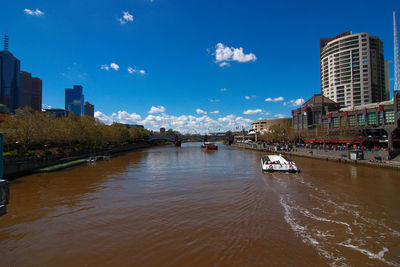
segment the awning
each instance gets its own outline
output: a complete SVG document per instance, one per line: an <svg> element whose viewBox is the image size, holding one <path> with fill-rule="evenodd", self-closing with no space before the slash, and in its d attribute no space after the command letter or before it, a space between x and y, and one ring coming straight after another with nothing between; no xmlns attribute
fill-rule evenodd
<svg viewBox="0 0 400 267"><path fill-rule="evenodd" d="M360 144L364 141L362 140L335 140L337 139L326 140L310 139L305 141L308 143L332 143L349 144Z"/></svg>

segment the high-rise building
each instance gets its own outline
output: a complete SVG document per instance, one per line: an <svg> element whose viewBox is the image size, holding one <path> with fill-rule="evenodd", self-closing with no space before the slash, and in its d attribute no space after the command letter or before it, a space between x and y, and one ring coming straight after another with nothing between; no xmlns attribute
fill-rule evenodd
<svg viewBox="0 0 400 267"><path fill-rule="evenodd" d="M321 86L322 94L326 97L336 102L341 106L351 106L378 102L388 100L389 85L386 80L385 65L383 50L383 43L378 37L374 37L365 32L359 33L346 32L332 38L326 39L320 39L320 58Z"/></svg>
<svg viewBox="0 0 400 267"><path fill-rule="evenodd" d="M20 103L19 99L20 95L20 62L12 53L8 51L8 37L9 36L5 35L4 45L4 49L0 53L0 104L3 104L7 106L12 113L15 109L19 108Z"/></svg>
<svg viewBox="0 0 400 267"><path fill-rule="evenodd" d="M87 100L84 104L84 115L85 115L89 116L93 118L94 116L94 105L89 103Z"/></svg>
<svg viewBox="0 0 400 267"><path fill-rule="evenodd" d="M76 115L80 115L79 116L83 114L84 110L83 105L84 107L84 102L83 87L79 85L74 85L72 90L67 88L65 90L65 109L70 112L72 112Z"/></svg>
<svg viewBox="0 0 400 267"><path fill-rule="evenodd" d="M21 71L20 76L20 107L22 108L26 106L31 106L34 110L41 111L42 105L42 81L41 79L36 77L32 77L32 74L24 71Z"/></svg>

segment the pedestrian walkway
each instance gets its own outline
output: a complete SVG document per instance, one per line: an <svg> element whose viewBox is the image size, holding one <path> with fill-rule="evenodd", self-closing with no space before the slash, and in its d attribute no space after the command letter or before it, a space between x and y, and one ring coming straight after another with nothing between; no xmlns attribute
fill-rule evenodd
<svg viewBox="0 0 400 267"><path fill-rule="evenodd" d="M255 150L262 151L270 153L278 153L286 155L292 155L332 161L344 163L359 164L380 167L397 169L400 170L400 156L398 156L393 160L387 160L387 151L362 151L364 159L352 160L354 159L349 159L349 150L341 150L321 149L298 147L292 147L291 149L277 150L277 146L259 144L253 143L249 144L241 143L236 143L235 145L242 148Z"/></svg>

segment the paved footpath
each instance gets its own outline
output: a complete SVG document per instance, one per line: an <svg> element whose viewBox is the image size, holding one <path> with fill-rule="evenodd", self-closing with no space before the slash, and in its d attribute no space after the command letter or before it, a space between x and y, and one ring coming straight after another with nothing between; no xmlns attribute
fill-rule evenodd
<svg viewBox="0 0 400 267"><path fill-rule="evenodd" d="M370 152L369 159L359 160L352 160L347 157L348 151L340 151L324 150L316 149L296 148L290 151L275 151L273 146L264 146L256 144L245 144L239 143L234 146L246 149L250 149L260 151L276 153L280 153L284 155L292 155L332 161L344 163L359 164L378 167L395 169L400 170L400 155L393 160L384 160L385 157L381 156L383 153L378 154L382 160L377 160L372 156L376 155L372 152Z"/></svg>

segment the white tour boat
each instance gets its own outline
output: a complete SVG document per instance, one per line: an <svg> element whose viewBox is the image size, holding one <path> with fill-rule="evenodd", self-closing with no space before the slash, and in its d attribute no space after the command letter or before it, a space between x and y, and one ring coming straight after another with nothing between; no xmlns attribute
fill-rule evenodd
<svg viewBox="0 0 400 267"><path fill-rule="evenodd" d="M263 172L290 172L294 173L296 172L300 172L300 170L299 170L294 162L288 160L281 155L264 155L261 159L261 164Z"/></svg>

